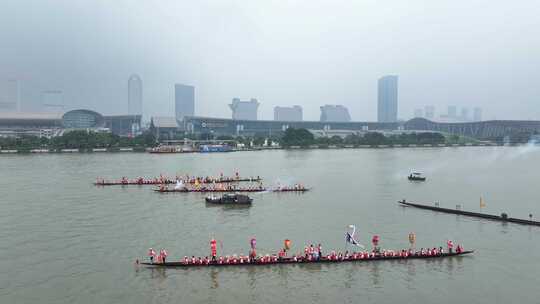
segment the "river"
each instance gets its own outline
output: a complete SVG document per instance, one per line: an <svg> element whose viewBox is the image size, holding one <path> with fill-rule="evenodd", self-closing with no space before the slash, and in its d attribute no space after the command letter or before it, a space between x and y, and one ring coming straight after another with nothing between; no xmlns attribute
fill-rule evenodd
<svg viewBox="0 0 540 304"><path fill-rule="evenodd" d="M482 195L486 205L484 212L496 214L507 212L511 217L526 218L530 212L539 219L540 148L529 147L429 148L316 150L290 150L204 154L153 155L142 153L116 153L29 155L0 155L0 303L386 303L512 303L538 303L540 279L540 228L437 213L398 206L395 201L402 199L426 203L438 201L441 206L453 208L459 203L466 210L479 211L479 200ZM135 259L143 257L149 247L167 249L172 260L188 255L208 255L210 238L214 237L222 243L218 248L221 254L247 253L250 238L256 236L259 254L277 250L286 238L292 239L293 251L301 251L305 245L322 243L323 250L344 249L344 232L348 224L356 224L358 240L368 246L372 234L379 234L383 248L404 248L408 246L408 232L417 234L417 247L443 246L448 238L476 252L471 256L433 260L389 261L324 265L283 265L279 266L187 269L152 269L134 265ZM111 178L184 174L211 175L232 175L236 170L243 176L261 176L266 184L301 182L314 189L306 193L271 193L253 194L254 202L251 208L231 208L206 206L203 194L153 193L150 186L96 187L92 184L97 176ZM429 179L424 183L410 182L405 178L411 170L422 171Z"/></svg>

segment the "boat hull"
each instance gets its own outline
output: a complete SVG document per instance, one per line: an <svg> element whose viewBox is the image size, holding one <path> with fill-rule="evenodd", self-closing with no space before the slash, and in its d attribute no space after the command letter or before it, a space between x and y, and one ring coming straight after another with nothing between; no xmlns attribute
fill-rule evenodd
<svg viewBox="0 0 540 304"><path fill-rule="evenodd" d="M118 185L122 186L135 185L143 186L144 185L155 185L176 184L176 180L168 180L160 181L146 180L142 182L135 181L121 182L122 181L116 182L97 182L93 185L100 186L114 186ZM255 178L251 179L250 178L246 178L236 179L232 178L230 179L223 179L212 181L203 181L199 183L203 184L222 183L228 183L249 182L258 182L263 180L259 178ZM184 182L187 184L195 184L194 180L189 182Z"/></svg>
<svg viewBox="0 0 540 304"><path fill-rule="evenodd" d="M208 198L205 199L206 203L220 205L251 205L251 204L253 200L251 199L244 201L226 201L221 198L214 199Z"/></svg>
<svg viewBox="0 0 540 304"><path fill-rule="evenodd" d="M268 191L277 192L305 192L310 189L292 189L272 190L263 188L261 189L230 189L232 190L226 189L170 189L154 189L155 192L166 193L171 193L175 192L182 193L218 193L251 192L264 192Z"/></svg>
<svg viewBox="0 0 540 304"><path fill-rule="evenodd" d="M265 189L235 189L231 190L223 189L202 189L198 190L194 189L163 189L165 190L158 189L154 189L153 191L161 193L175 193L173 192L182 193L224 193L245 192L261 192L268 191Z"/></svg>
<svg viewBox="0 0 540 304"><path fill-rule="evenodd" d="M269 265L292 264L330 264L335 263L358 262L360 263L367 262L389 260L400 260L423 259L431 259L444 258L467 255L467 254L471 254L475 251L472 250L468 251L464 251L460 253L445 253L431 256L421 255L412 255L407 257L389 256L385 257L383 256L361 259L330 260L325 258L318 260L314 260L310 261L306 260L300 261L295 261L289 258L281 261L269 262L240 263L232 264L221 264L214 262L207 264L186 264L182 262L151 263L145 262L140 263L141 265L159 267L182 268L211 267L222 267L245 266L264 266Z"/></svg>
<svg viewBox="0 0 540 304"><path fill-rule="evenodd" d="M426 205L407 202L405 201L398 201L398 203L405 206L409 206L421 209L430 210L438 212L453 214L468 216L473 217L482 218L496 221L507 222L519 224L528 225L540 226L540 222L536 221L505 217L501 216L481 213L452 209Z"/></svg>

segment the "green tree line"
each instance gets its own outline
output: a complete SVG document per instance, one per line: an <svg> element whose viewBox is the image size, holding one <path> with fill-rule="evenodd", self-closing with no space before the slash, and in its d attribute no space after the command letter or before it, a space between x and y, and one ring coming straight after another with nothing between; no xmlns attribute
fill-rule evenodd
<svg viewBox="0 0 540 304"><path fill-rule="evenodd" d="M62 136L53 137L49 139L44 137L29 136L13 137L0 137L0 145L1 149L15 149L19 150L44 149L82 149L105 148L130 147L150 147L155 146L156 141L153 135L148 132L132 138L122 137L109 133L104 133L90 132L83 130L76 130L64 133Z"/></svg>
<svg viewBox="0 0 540 304"><path fill-rule="evenodd" d="M298 129L288 128L279 142L285 147L294 146L325 145L393 145L400 144L402 145L415 144L419 145L424 144L442 144L446 143L445 137L440 133L427 132L417 133L405 133L387 136L384 135L378 132L369 132L364 134L363 136L354 134L349 135L344 138L338 136L315 138L312 133L305 129Z"/></svg>

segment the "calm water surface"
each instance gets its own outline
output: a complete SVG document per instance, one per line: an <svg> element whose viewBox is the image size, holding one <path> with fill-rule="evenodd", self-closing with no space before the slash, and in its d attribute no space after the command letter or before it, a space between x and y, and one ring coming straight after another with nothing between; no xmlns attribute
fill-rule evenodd
<svg viewBox="0 0 540 304"><path fill-rule="evenodd" d="M396 201L403 198L421 202L439 201L441 205L452 208L459 203L467 210L479 211L479 197L483 196L489 213L507 212L510 216L526 218L529 213L539 216L540 148L471 147L467 148L388 149L242 152L223 154L152 155L142 154L0 155L0 303L392 303L514 303L540 303L540 228L493 222L396 206ZM223 269L153 269L133 266L134 259L144 256L148 247L167 248L171 258L209 254L208 241L212 236L222 241L221 254L246 253L251 236L256 236L260 254L279 248L286 237L292 240L294 252L301 250L305 244L322 243L325 249L344 247L343 235L347 224L357 224L360 241L367 245L372 234L380 234L383 248L405 248L409 231L416 231L418 246L442 246L448 238L476 250L474 256L439 260L394 261L332 265L286 265L274 267L239 267ZM306 194L286 193L255 194L252 208L207 207L202 194L154 194L149 187L96 187L91 184L97 176L112 178L184 173L203 175L232 174L237 170L244 176L259 175L269 184L302 182L314 188ZM424 183L410 183L405 176L413 169L423 171L429 179Z"/></svg>

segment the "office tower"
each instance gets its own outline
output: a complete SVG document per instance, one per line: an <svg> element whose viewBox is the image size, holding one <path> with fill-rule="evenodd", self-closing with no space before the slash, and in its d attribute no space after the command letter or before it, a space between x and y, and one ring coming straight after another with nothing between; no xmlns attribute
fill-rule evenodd
<svg viewBox="0 0 540 304"><path fill-rule="evenodd" d="M65 113L65 107L63 95L63 91L59 90L46 90L41 92L41 99L43 108L45 112L50 113Z"/></svg>
<svg viewBox="0 0 540 304"><path fill-rule="evenodd" d="M425 117L426 119L433 120L435 117L435 110L434 106L425 106L425 111L424 109Z"/></svg>
<svg viewBox="0 0 540 304"><path fill-rule="evenodd" d="M447 115L449 119L456 119L457 117L457 107L455 106L448 106L448 111Z"/></svg>
<svg viewBox="0 0 540 304"><path fill-rule="evenodd" d="M20 82L16 79L9 79L4 85L5 91L4 96L0 96L0 111L5 112L20 112L21 108L20 101Z"/></svg>
<svg viewBox="0 0 540 304"><path fill-rule="evenodd" d="M142 83L141 78L136 74L134 74L129 77L128 82L128 115L142 115Z"/></svg>
<svg viewBox="0 0 540 304"><path fill-rule="evenodd" d="M469 114L468 109L464 107L464 108L461 109L461 117L460 117L462 121L466 121L465 122L470 120L469 118Z"/></svg>
<svg viewBox="0 0 540 304"><path fill-rule="evenodd" d="M382 77L378 81L378 122L397 122L398 97L398 76L392 75Z"/></svg>
<svg viewBox="0 0 540 304"><path fill-rule="evenodd" d="M473 121L481 121L482 119L482 109L478 107L475 107L473 110Z"/></svg>
<svg viewBox="0 0 540 304"><path fill-rule="evenodd" d="M194 87L192 86L181 84L175 84L175 117L178 121L182 121L185 116L194 116Z"/></svg>

